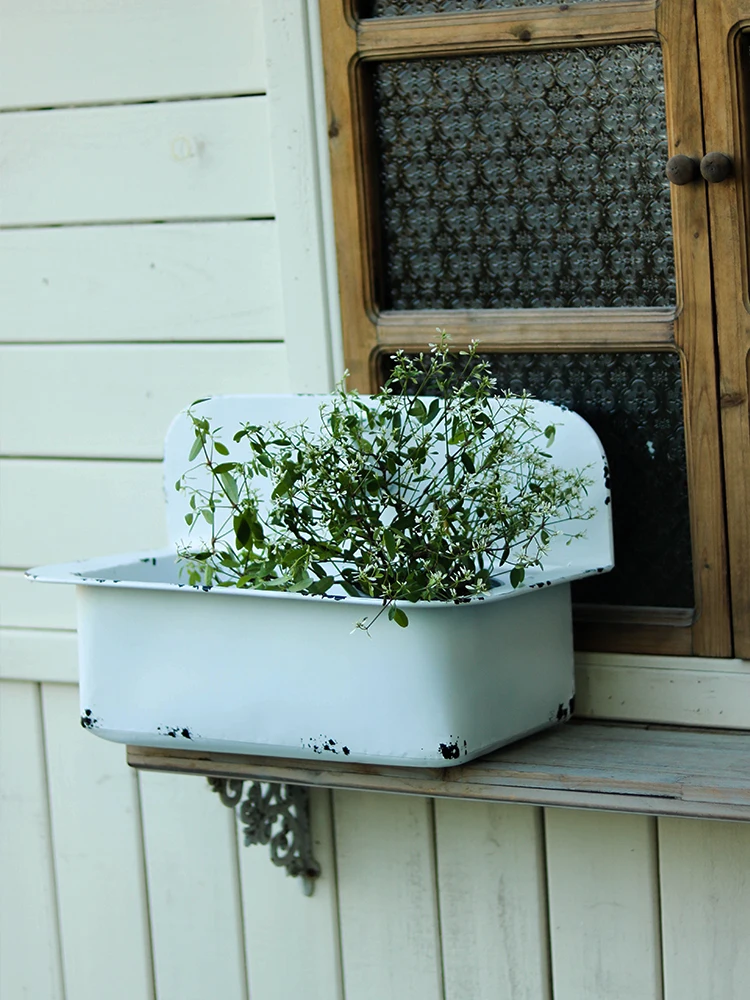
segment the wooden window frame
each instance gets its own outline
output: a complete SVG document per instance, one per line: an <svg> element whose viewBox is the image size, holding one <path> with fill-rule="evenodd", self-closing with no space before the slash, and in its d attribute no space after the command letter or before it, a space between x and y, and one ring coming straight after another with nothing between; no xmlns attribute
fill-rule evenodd
<svg viewBox="0 0 750 1000"><path fill-rule="evenodd" d="M602 619L594 612L576 623L576 648L597 651L726 657L732 654L713 313L707 194L703 183L671 188L678 297L676 309L544 309L387 312L377 309L374 282L377 239L376 188L367 122L368 104L363 68L369 61L654 41L661 42L664 61L669 154L683 153L700 159L704 152L697 38L693 7L676 0L575 5L567 9L539 6L467 13L357 21L351 0L325 0L320 6L335 232L345 364L350 373L350 386L369 393L376 387L379 354L397 349L422 349L433 339L436 327L448 327L457 349L477 339L487 351L677 351L682 369L696 612L691 617L666 609L617 608Z"/></svg>

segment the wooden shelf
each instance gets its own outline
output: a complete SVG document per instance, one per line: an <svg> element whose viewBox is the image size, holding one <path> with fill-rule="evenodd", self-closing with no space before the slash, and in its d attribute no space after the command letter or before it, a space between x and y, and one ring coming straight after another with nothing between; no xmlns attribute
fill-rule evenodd
<svg viewBox="0 0 750 1000"><path fill-rule="evenodd" d="M321 787L378 791L431 796L701 818L750 820L750 732L614 724L574 721L461 766L441 769L398 767L219 754L128 746L127 761L134 768L219 777L280 782Z"/></svg>

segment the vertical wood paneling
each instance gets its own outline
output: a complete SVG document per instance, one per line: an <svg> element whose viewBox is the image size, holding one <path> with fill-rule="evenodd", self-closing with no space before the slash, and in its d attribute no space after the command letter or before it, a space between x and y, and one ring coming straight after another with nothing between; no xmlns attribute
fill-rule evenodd
<svg viewBox="0 0 750 1000"><path fill-rule="evenodd" d="M0 231L0 299L3 303L2 341L34 342L281 340L283 336L280 270L276 223L272 220L255 221L75 226Z"/></svg>
<svg viewBox="0 0 750 1000"><path fill-rule="evenodd" d="M205 779L167 774L145 773L140 776L144 840L152 936L155 981L158 1000L200 1000L216 996L224 1000L248 1000L242 938L234 817L211 791Z"/></svg>
<svg viewBox="0 0 750 1000"><path fill-rule="evenodd" d="M549 973L545 869L541 809L485 803L436 800L436 838L446 1000L486 997L490 1000L549 1000Z"/></svg>
<svg viewBox="0 0 750 1000"><path fill-rule="evenodd" d="M554 999L559 1000L662 1000L655 820L645 817L559 809L545 811L550 927Z"/></svg>
<svg viewBox="0 0 750 1000"><path fill-rule="evenodd" d="M403 997L409 1000L442 1000L443 994L435 870L432 804L429 799L360 792L335 792L334 797L335 832L337 852L344 988L346 1000L381 1000L385 997Z"/></svg>
<svg viewBox="0 0 750 1000"><path fill-rule="evenodd" d="M57 879L64 976L67 1000L128 1000L153 998L149 929L136 775L125 767L123 747L94 737L79 727L78 689L72 685L42 685L43 711L55 864Z"/></svg>
<svg viewBox="0 0 750 1000"><path fill-rule="evenodd" d="M245 848L240 824L238 828L246 950L251 1000L288 1000L299 997L305 1000L342 1000L335 862L332 829L330 792L323 790L310 790L311 819L315 858L321 866L322 874L316 881L313 897L304 897L300 880L286 876L283 870L272 865L267 847L256 845Z"/></svg>
<svg viewBox="0 0 750 1000"><path fill-rule="evenodd" d="M63 1000L50 824L48 805L39 689L38 684L4 681L0 685L0 993L5 1000Z"/></svg>
<svg viewBox="0 0 750 1000"><path fill-rule="evenodd" d="M262 91L266 85L260 0L162 0L128 0L124 3L107 0L4 0L0 38L0 107L20 107L162 98L173 96Z"/></svg>
<svg viewBox="0 0 750 1000"><path fill-rule="evenodd" d="M750 993L750 824L701 821L664 818L658 820L664 959L665 1000L739 1000Z"/></svg>
<svg viewBox="0 0 750 1000"><path fill-rule="evenodd" d="M0 206L0 225L42 225L85 222L158 220L269 216L273 214L273 186L269 150L266 97L239 98L15 113L0 115L0 142L5 150L3 196Z"/></svg>

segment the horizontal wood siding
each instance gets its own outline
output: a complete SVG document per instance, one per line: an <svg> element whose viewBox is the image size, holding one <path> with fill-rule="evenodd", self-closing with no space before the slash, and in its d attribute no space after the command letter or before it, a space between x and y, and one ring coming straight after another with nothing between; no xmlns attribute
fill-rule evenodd
<svg viewBox="0 0 750 1000"><path fill-rule="evenodd" d="M45 225L62 223L184 220L206 218L271 217L274 211L266 97L254 97L13 113L0 116L0 143L4 148L4 188L0 216L1 225Z"/></svg>
<svg viewBox="0 0 750 1000"><path fill-rule="evenodd" d="M282 337L283 321L276 221L269 220L244 222L144 224L26 229L0 231L0 297L3 307L0 341L20 343L46 342L149 341L273 341Z"/></svg>
<svg viewBox="0 0 750 1000"><path fill-rule="evenodd" d="M266 85L261 0L165 0L130 0L114 3L109 0L5 0L3 7L3 29L0 33L0 108L14 108L159 99L186 96L264 92Z"/></svg>
<svg viewBox="0 0 750 1000"><path fill-rule="evenodd" d="M13 456L162 459L164 436L175 414L199 397L242 392L280 393L289 390L284 344L157 345L0 346L0 455ZM27 406L28 386L34 384L35 406Z"/></svg>

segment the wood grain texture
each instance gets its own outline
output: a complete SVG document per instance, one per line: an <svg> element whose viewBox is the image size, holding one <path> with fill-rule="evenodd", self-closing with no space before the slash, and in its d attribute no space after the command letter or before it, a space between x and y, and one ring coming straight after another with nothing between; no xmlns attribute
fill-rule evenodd
<svg viewBox="0 0 750 1000"><path fill-rule="evenodd" d="M541 810L527 807L439 800L435 804L437 861L446 1000L463 1000L470 997L497 1000L548 1000L550 996L546 880Z"/></svg>
<svg viewBox="0 0 750 1000"><path fill-rule="evenodd" d="M423 349L427 341L434 339L436 329L449 329L453 346L466 347L475 339L492 350L529 350L550 345L554 338L558 350L606 350L615 347L621 350L656 350L672 347L674 340L674 310L668 309L582 308L559 310L552 309L494 310L440 310L379 313L376 320L378 341L384 348Z"/></svg>
<svg viewBox="0 0 750 1000"><path fill-rule="evenodd" d="M710 184L671 185L672 212L679 311L675 324L675 340L682 357L685 434L697 618L692 628L692 653L697 655L732 656L732 643L721 458L719 405L713 327L713 292L706 189ZM668 0L657 7L657 25L661 38L664 63L667 125L670 157L678 153L700 158L703 151L703 117L700 95L701 82L695 22L678 0Z"/></svg>
<svg viewBox="0 0 750 1000"><path fill-rule="evenodd" d="M0 206L0 225L43 225L63 223L247 217L273 216L274 207L266 98L254 97L3 114L0 118L0 142L5 147L3 200Z"/></svg>
<svg viewBox="0 0 750 1000"><path fill-rule="evenodd" d="M289 391L284 344L202 345L144 345L0 346L0 453L4 456L18 456L150 459L161 459L165 434L176 414L198 398L213 395L240 393L272 393Z"/></svg>
<svg viewBox="0 0 750 1000"><path fill-rule="evenodd" d="M237 826L247 962L252 1000L285 1000L298 997L308 1000L342 1000L336 866L332 825L331 795L326 790L314 790L310 796L310 815L314 855L321 867L321 876L316 880L313 896L304 897L299 879L288 877L283 870L272 865L267 846L244 847L241 824Z"/></svg>
<svg viewBox="0 0 750 1000"><path fill-rule="evenodd" d="M746 995L750 972L750 827L733 823L687 822L683 820L659 819L659 850L664 963L665 1000L735 1000Z"/></svg>
<svg viewBox="0 0 750 1000"><path fill-rule="evenodd" d="M36 684L1 681L0 686L0 818L2 825L0 851L0 995L8 1000L63 1000L62 979L55 885L39 688Z"/></svg>
<svg viewBox="0 0 750 1000"><path fill-rule="evenodd" d="M280 268L276 222L270 220L246 222L67 227L0 231L0 299L3 303L3 322L0 328L0 341L22 342L283 340Z"/></svg>
<svg viewBox="0 0 750 1000"><path fill-rule="evenodd" d="M63 104L116 102L197 95L264 92L265 76L261 0L216 0L208 7L200 0L132 0L122 4L99 0L7 0L3 5L3 31L0 35L0 63L4 68L0 81L0 108L47 107Z"/></svg>
<svg viewBox="0 0 750 1000"><path fill-rule="evenodd" d="M379 313L374 291L379 227L375 156L371 144L367 84L359 68L368 60L418 58L644 40L661 41L665 68L667 125L670 153L702 154L702 127L696 24L679 0L666 0L657 4L579 5L442 14L438 16L376 18L352 23L343 5L333 4L321 10L329 110L330 148L342 314L345 331L344 353L355 387L371 387L378 379L378 352L402 348L425 348L435 336L435 327L448 328L460 347L476 337L491 350L653 350L678 344L682 359L696 610L695 622L679 630L658 622L627 626L614 621L581 625L576 632L577 649L728 656L732 653L730 625L713 331L711 278L706 195L702 183L673 190L673 213L678 296L676 317L667 310L528 310Z"/></svg>
<svg viewBox="0 0 750 1000"><path fill-rule="evenodd" d="M613 9L590 6L564 5L557 9L541 9L489 11L481 14L461 13L445 14L437 18L415 17L381 18L361 22L358 26L359 50L364 59L407 58L415 56L477 53L507 49L531 49L550 46L631 42L655 37L654 18L655 3L624 3Z"/></svg>
<svg viewBox="0 0 750 1000"><path fill-rule="evenodd" d="M750 350L750 317L748 313L748 193L745 184L750 152L739 115L747 115L747 95L740 83L736 26L750 17L750 5L744 0L704 0L696 5L700 40L706 151L719 151L729 156L735 166L733 176L723 182L707 185L711 216L711 238L715 264L714 273L716 320L719 355L719 389L723 443L735 654L750 658L750 574L748 564L750 545L750 420L748 359Z"/></svg>
<svg viewBox="0 0 750 1000"><path fill-rule="evenodd" d="M319 3L322 47L325 75L330 167L344 360L349 375L347 386L366 392L372 391L370 357L377 344L377 333L371 304L373 297L369 242L371 228L374 224L366 189L368 180L363 162L362 147L365 142L360 95L356 81L357 33L344 16L343 4Z"/></svg>
<svg viewBox="0 0 750 1000"><path fill-rule="evenodd" d="M78 676L77 638L74 632L35 629L1 628L0 633L0 679L27 681L45 681L57 683L77 683Z"/></svg>
<svg viewBox="0 0 750 1000"><path fill-rule="evenodd" d="M203 779L172 775L144 774L140 776L142 819L156 990L158 997L197 1000L214 996L227 1000L248 1000L244 955L235 832L233 813L224 807ZM206 943L210 941L211 959L207 960Z"/></svg>
<svg viewBox="0 0 750 1000"><path fill-rule="evenodd" d="M436 895L432 805L427 799L368 795L355 792L335 792L334 807L344 989L347 1000L380 1000L384 997L408 997L412 1000L443 1000L438 912Z"/></svg>
<svg viewBox="0 0 750 1000"><path fill-rule="evenodd" d="M81 1000L101 1000L103 983L109 1000L150 1000L154 996L147 901L142 851L137 778L123 769L120 747L92 737L79 726L78 692L74 686L46 684L41 687L55 865L57 879L64 976L66 996Z"/></svg>
<svg viewBox="0 0 750 1000"><path fill-rule="evenodd" d="M128 761L133 767L248 779L279 781L336 788L397 792L415 795L588 808L620 812L681 816L750 819L750 734L735 731L725 732L572 722L461 766L439 769L405 768L370 765L320 763L311 761L128 747Z"/></svg>
<svg viewBox="0 0 750 1000"><path fill-rule="evenodd" d="M322 234L322 211L318 168L306 5L305 0L277 0L272 4L264 4L266 46L268 55L270 135L283 292L284 334L288 344L287 361L291 388L301 392L326 392L332 387L333 378Z"/></svg>
<svg viewBox="0 0 750 1000"><path fill-rule="evenodd" d="M656 833L654 818L581 813L567 810L545 810L545 820L554 1000L662 1000Z"/></svg>
<svg viewBox="0 0 750 1000"><path fill-rule="evenodd" d="M163 547L167 542L162 485L162 471L159 463L5 459L0 462L0 508L4 511L0 523L0 566L23 569L36 565ZM55 497L56 518L49 518L49 499Z"/></svg>

